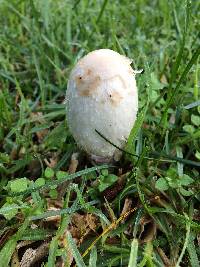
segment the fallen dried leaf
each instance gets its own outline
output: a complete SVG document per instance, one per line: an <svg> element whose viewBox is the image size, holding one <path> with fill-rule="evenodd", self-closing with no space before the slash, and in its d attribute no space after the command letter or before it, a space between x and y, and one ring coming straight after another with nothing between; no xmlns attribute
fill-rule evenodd
<svg viewBox="0 0 200 267"><path fill-rule="evenodd" d="M148 226L147 233L145 235L144 239L142 240L145 244L146 243L153 240L155 238L157 230L155 222L152 220L150 224Z"/></svg>
<svg viewBox="0 0 200 267"><path fill-rule="evenodd" d="M60 221L61 217L60 215L53 215L55 216L51 216L44 219L44 220L49 222L53 222L57 225ZM59 211L60 209L53 207L49 207L47 211Z"/></svg>
<svg viewBox="0 0 200 267"><path fill-rule="evenodd" d="M20 267L20 263L17 250L15 250L13 254L11 260L11 264L10 262L11 266L12 267Z"/></svg>
<svg viewBox="0 0 200 267"><path fill-rule="evenodd" d="M161 79L160 77L160 82L164 84L167 84L168 83L167 78L164 73L163 75L162 73Z"/></svg>
<svg viewBox="0 0 200 267"><path fill-rule="evenodd" d="M83 241L86 235L87 236L91 231L95 232L96 229L98 224L98 219L95 215L87 213L88 214L82 215L76 213L72 216L71 223L68 228L72 236L76 241L76 242L79 246Z"/></svg>
<svg viewBox="0 0 200 267"><path fill-rule="evenodd" d="M40 142L41 144L44 138L48 133L48 129L42 129L44 130L37 131L36 134L39 144Z"/></svg>
<svg viewBox="0 0 200 267"><path fill-rule="evenodd" d="M53 168L57 165L58 159L59 158L50 158L48 161L45 157L44 161L47 166L47 167L52 168Z"/></svg>
<svg viewBox="0 0 200 267"><path fill-rule="evenodd" d="M41 260L47 255L48 255L49 247L49 243L45 242L36 249L29 248L27 249L22 257L20 264L20 267L29 267L34 266L35 263Z"/></svg>
<svg viewBox="0 0 200 267"><path fill-rule="evenodd" d="M78 158L79 154L77 153L73 153L71 157L71 159L68 171L69 173L70 174L75 173L77 169L78 165L79 161L78 163Z"/></svg>
<svg viewBox="0 0 200 267"><path fill-rule="evenodd" d="M23 240L25 241L21 241L18 243L16 248L19 250L21 248L29 245L35 242L36 241Z"/></svg>
<svg viewBox="0 0 200 267"><path fill-rule="evenodd" d="M128 198L126 198L124 204L122 211L120 216L124 216L123 215L131 210L132 202L132 200ZM123 223L125 220L122 220Z"/></svg>
<svg viewBox="0 0 200 267"><path fill-rule="evenodd" d="M153 221L152 220L151 218L147 216L143 216L140 221L140 229L141 227L139 237L140 239L145 230L145 226L146 226Z"/></svg>

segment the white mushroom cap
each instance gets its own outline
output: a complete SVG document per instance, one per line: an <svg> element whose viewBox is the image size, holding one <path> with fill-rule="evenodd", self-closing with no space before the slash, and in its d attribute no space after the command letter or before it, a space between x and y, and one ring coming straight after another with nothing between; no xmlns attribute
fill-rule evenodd
<svg viewBox="0 0 200 267"><path fill-rule="evenodd" d="M102 49L91 52L78 61L72 71L69 79L66 97L67 102L67 117L69 128L75 140L79 146L89 154L105 158L112 158L117 149L100 136L95 130L99 132L118 147L122 148L126 141L134 124L138 108L138 97L134 71L130 65L132 61L116 52L108 49Z"/></svg>

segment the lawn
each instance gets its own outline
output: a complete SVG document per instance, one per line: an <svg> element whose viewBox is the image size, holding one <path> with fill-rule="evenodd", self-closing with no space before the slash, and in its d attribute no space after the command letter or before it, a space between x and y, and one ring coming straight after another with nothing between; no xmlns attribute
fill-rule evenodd
<svg viewBox="0 0 200 267"><path fill-rule="evenodd" d="M93 267L97 266L160 267L198 267L200 258L200 93L199 87L200 21L200 1L174 0L134 0L75 0L71 1L59 0L0 0L0 247L0 267L63 266ZM132 59L134 69L143 69L144 73L136 75L139 98L139 108L137 120L133 127L120 161L113 164L92 165L86 154L78 147L69 131L67 122L65 97L70 71L79 59L89 52L101 48L109 48Z"/></svg>

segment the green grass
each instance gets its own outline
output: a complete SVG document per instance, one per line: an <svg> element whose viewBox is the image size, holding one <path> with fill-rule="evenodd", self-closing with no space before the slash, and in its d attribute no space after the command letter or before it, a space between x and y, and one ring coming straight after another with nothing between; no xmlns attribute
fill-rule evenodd
<svg viewBox="0 0 200 267"><path fill-rule="evenodd" d="M151 267L172 266L198 267L200 258L199 240L200 226L200 106L199 74L200 6L199 1L184 1L172 0L168 1L126 0L117 1L97 0L58 1L48 0L0 0L0 173L0 266L17 266L29 247L39 250L44 243L48 244L50 253L35 260L34 266L55 266L59 262L63 262L66 266L70 266L72 258L77 266L147 266ZM79 158L79 164L76 174L69 174L68 170L72 153L79 151L68 129L64 101L69 73L76 61L88 52L100 48L110 48L133 59L133 68L146 70L143 74L137 75L137 82L139 90L139 112L137 121L131 132L123 157L117 166L105 166L93 167L82 152ZM125 201L130 201L130 207L123 217L122 212ZM26 245L19 249L23 241L32 241L31 245ZM68 190L60 196L64 184ZM120 177L120 168L124 178Z"/></svg>

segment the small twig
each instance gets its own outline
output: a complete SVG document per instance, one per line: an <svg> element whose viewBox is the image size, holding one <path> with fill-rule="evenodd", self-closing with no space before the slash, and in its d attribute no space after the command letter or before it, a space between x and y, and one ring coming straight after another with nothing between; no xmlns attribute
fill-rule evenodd
<svg viewBox="0 0 200 267"><path fill-rule="evenodd" d="M115 228L116 228L119 223L124 221L127 217L139 208L143 207L142 206L142 204L137 205L135 208L133 208L120 216L118 219L113 222L98 236L86 250L82 255L82 257L85 257L90 251L93 247L101 238L102 237L110 231ZM159 198L159 196L156 196L151 199L148 201L152 201Z"/></svg>
<svg viewBox="0 0 200 267"><path fill-rule="evenodd" d="M132 209L121 216L115 221L108 226L92 243L86 250L82 255L82 257L85 257L93 247L101 238L102 237L106 234L113 229L117 227L118 224L132 213L137 210L138 207L136 207Z"/></svg>

